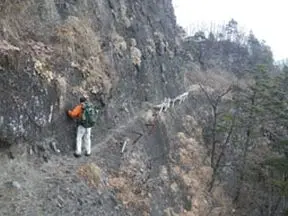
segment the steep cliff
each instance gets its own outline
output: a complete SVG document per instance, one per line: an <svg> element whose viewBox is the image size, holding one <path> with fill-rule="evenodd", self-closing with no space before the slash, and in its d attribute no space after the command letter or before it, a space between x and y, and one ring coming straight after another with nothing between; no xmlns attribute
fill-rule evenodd
<svg viewBox="0 0 288 216"><path fill-rule="evenodd" d="M165 97L172 98L185 92L184 77L184 61L182 57L181 39L178 35L172 4L170 0L144 2L127 0L115 1L76 1L32 0L18 1L1 1L0 55L1 121L0 143L3 157L1 169L3 184L1 188L1 215L11 215L13 211L17 215L70 215L76 212L81 215L164 215L164 210L180 212L186 204L190 210L191 193L182 192L190 183L182 183L182 179L177 180L179 173L172 179L172 168L169 164L171 154L177 154L178 150L170 153L170 141L177 138L177 127L181 127L182 117L168 117L167 122L159 121L151 116L153 104L160 104ZM98 124L92 132L93 154L90 158L73 159L72 154L75 145L75 123L66 117L66 110L77 104L80 95L87 95L91 101L103 107ZM180 133L178 145L199 145ZM62 153L57 154L49 147L56 146ZM185 172L180 168L175 168L177 172ZM7 161L6 154L11 158ZM185 181L190 181L188 175ZM101 167L101 174L97 167ZM127 147L123 148L124 142ZM150 122L150 126L145 125Z"/></svg>
<svg viewBox="0 0 288 216"><path fill-rule="evenodd" d="M200 41L188 39L183 42L182 33L176 23L171 0L118 0L95 1L91 0L1 0L0 5L0 140L0 215L138 215L197 216L244 215L250 204L249 198L237 212L232 199L235 193L237 170L233 168L222 168L216 171L211 158L211 143L220 142L226 134L216 133L212 142L207 134L213 124L213 102L219 102L220 111L230 112L231 101L230 86L236 76L222 71L227 70L236 74L240 71L238 62L245 66L249 65L249 53L232 42L214 40L212 48L209 40ZM75 145L75 123L67 117L66 111L76 105L83 94L101 108L97 124L92 131L92 153L90 157L73 158ZM217 156L223 153L228 162L233 161L232 153L239 156L242 152L231 141L220 145L220 150L214 152ZM219 46L222 50L218 56ZM212 181L214 186L209 189Z"/></svg>
<svg viewBox="0 0 288 216"><path fill-rule="evenodd" d="M65 110L78 102L78 96L84 94L89 96L93 100L99 96L105 105L105 112L101 119L102 131L125 121L139 109L144 101L154 102L162 100L164 96L175 96L183 91L181 67L183 61L179 58L175 18L170 1L142 3L141 1L102 1L98 2L90 1L25 1L6 1L1 4L1 78L1 98L2 104L10 104L1 108L1 140L10 143L26 140L36 140L55 139L60 145L62 149L69 149L74 138L71 134L71 122L67 121L64 114Z"/></svg>

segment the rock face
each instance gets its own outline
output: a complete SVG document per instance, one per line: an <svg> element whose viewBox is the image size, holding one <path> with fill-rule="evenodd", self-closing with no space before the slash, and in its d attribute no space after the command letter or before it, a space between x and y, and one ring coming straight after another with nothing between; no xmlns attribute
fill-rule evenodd
<svg viewBox="0 0 288 216"><path fill-rule="evenodd" d="M105 104L101 118L101 131L105 133L106 129L113 127L126 120L141 107L141 102L159 102L165 97L172 97L178 95L183 89L183 75L181 71L182 61L178 53L180 48L176 42L179 40L176 30L176 24L172 6L170 1L151 1L147 3L126 0L118 1L60 1L44 0L38 1L26 0L21 2L12 1L1 4L0 44L1 96L0 124L1 130L0 139L2 143L17 143L25 141L33 141L47 142L55 139L62 149L72 149L74 140L72 127L73 123L66 118L65 111L78 103L78 97L83 94L89 96L92 101Z"/></svg>

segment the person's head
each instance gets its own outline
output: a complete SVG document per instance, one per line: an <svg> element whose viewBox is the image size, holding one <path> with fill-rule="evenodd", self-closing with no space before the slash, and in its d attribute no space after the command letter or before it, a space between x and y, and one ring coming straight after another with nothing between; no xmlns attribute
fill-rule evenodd
<svg viewBox="0 0 288 216"><path fill-rule="evenodd" d="M80 96L80 103L83 103L87 101L86 97L82 96L81 98Z"/></svg>

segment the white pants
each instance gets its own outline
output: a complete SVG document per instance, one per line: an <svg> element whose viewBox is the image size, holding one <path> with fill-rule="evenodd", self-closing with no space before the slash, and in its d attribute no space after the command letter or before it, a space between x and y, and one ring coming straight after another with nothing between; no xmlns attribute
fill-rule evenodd
<svg viewBox="0 0 288 216"><path fill-rule="evenodd" d="M77 129L76 147L76 152L75 152L77 155L81 155L82 147L82 140L84 136L84 147L86 151L86 154L91 154L91 137L90 139L91 133L91 128L85 128L81 125L79 125Z"/></svg>

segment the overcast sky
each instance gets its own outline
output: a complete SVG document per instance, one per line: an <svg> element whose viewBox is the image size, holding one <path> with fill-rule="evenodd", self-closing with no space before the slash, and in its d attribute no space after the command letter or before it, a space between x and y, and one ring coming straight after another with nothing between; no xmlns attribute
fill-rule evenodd
<svg viewBox="0 0 288 216"><path fill-rule="evenodd" d="M223 21L229 21L232 17L237 21L239 25L243 27L248 31L252 29L257 38L261 40L265 40L266 44L270 46L273 52L275 60L278 60L288 58L288 0L173 0L176 15L178 24L179 24L187 30L196 23L207 22L207 23L214 22L218 22L223 23Z"/></svg>

